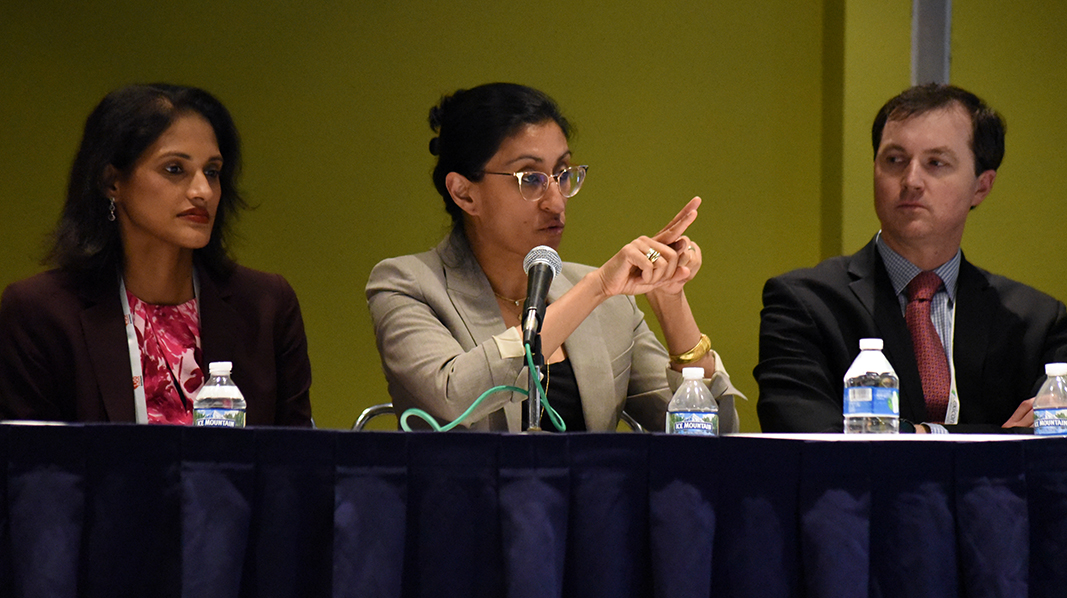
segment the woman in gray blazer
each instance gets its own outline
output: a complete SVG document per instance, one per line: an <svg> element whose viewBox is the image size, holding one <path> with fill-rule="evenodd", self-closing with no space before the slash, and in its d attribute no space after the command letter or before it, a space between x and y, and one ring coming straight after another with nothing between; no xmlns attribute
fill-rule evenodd
<svg viewBox="0 0 1067 598"><path fill-rule="evenodd" d="M558 248L564 228L566 202L581 189L588 167L574 163L568 144L570 126L550 97L529 87L498 82L447 95L430 112L430 127L438 134L430 143L430 152L439 158L432 177L453 221L453 232L432 251L384 260L373 269L366 290L384 372L397 413L416 406L445 423L459 418L484 391L496 385L527 386L520 316L528 280L522 262L536 245ZM547 400L562 416L568 431L613 431L624 409L650 430L663 430L666 406L679 382L682 366L704 368L705 380L720 404L720 430L729 433L739 428L732 397L739 396L705 334L701 334L685 297L684 286L701 267L700 248L683 233L696 217L700 199L695 197L660 233L631 241L599 269L565 262L561 274L553 279L541 333L542 351L546 359ZM525 429L522 393L491 394L462 424L472 429L518 431ZM666 338L666 350L649 329L632 296L645 293ZM540 424L547 430L556 429L547 417Z"/></svg>

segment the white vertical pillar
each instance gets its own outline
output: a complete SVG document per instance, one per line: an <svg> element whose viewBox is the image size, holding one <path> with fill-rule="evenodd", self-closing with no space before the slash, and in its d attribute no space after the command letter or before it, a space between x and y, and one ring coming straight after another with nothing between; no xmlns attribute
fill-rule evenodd
<svg viewBox="0 0 1067 598"><path fill-rule="evenodd" d="M951 9L951 0L913 0L912 19L911 80L913 85L933 82L940 83L949 83L950 73Z"/></svg>

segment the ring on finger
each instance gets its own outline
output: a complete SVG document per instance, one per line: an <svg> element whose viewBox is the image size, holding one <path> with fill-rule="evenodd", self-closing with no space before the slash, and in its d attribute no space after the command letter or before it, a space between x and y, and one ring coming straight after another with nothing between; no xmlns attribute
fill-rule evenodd
<svg viewBox="0 0 1067 598"><path fill-rule="evenodd" d="M647 259L654 264L661 256L660 252L659 252L653 248L649 248L647 252L644 254Z"/></svg>
<svg viewBox="0 0 1067 598"><path fill-rule="evenodd" d="M687 250L690 251L695 251L695 249L693 245L688 245Z"/></svg>

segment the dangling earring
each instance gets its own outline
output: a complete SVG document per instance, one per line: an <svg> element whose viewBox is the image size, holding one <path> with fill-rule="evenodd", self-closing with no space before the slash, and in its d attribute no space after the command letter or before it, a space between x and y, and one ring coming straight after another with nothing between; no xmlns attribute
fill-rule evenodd
<svg viewBox="0 0 1067 598"><path fill-rule="evenodd" d="M109 211L108 220L113 222L116 218L115 212L116 208L115 200L113 197L109 197Z"/></svg>

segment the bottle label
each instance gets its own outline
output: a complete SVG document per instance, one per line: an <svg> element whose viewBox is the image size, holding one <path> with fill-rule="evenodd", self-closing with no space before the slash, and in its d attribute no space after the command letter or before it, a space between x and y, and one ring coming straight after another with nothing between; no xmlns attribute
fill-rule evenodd
<svg viewBox="0 0 1067 598"><path fill-rule="evenodd" d="M871 416L880 417L891 416L895 417L899 416L899 390L894 388L864 386L847 388L844 391L843 410L844 416Z"/></svg>
<svg viewBox="0 0 1067 598"><path fill-rule="evenodd" d="M219 409L209 408L207 409L198 409L194 410L194 425L199 426L222 427L245 427L245 411L237 409Z"/></svg>
<svg viewBox="0 0 1067 598"><path fill-rule="evenodd" d="M718 435L718 414L714 412L701 411L697 412L676 411L667 413L667 432L674 434L703 435Z"/></svg>
<svg viewBox="0 0 1067 598"><path fill-rule="evenodd" d="M1034 409L1034 422L1033 427L1035 435L1063 435L1067 434L1067 408L1044 408L1044 409Z"/></svg>

